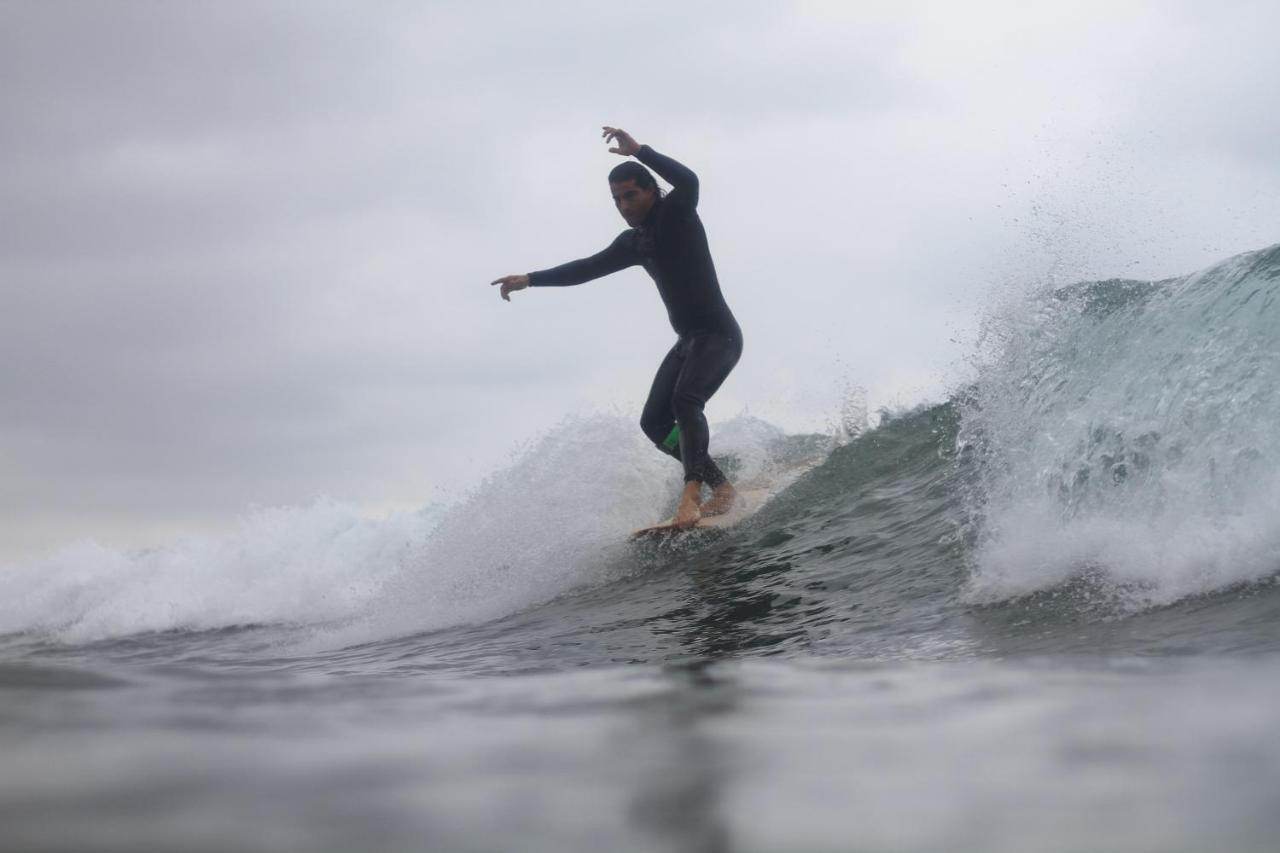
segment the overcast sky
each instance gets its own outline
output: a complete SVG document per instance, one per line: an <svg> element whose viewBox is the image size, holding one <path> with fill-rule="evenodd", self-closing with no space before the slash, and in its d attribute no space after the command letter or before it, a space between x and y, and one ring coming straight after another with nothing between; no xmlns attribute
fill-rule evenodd
<svg viewBox="0 0 1280 853"><path fill-rule="evenodd" d="M617 125L700 173L702 214L726 295L745 331L746 355L708 411L713 423L746 411L792 430L825 428L851 386L865 387L872 407L940 399L965 377L976 325L996 288L1089 277L1168 277L1280 240L1280 8L1274 3L791 3L67 2L2 0L0 25L0 559L14 560L84 536L128 548L225 528L251 505L302 505L323 494L375 509L453 500L566 415L610 411L634 418L673 335L651 281L637 268L576 288L519 293L504 304L488 281L597 252L622 229L604 178L617 159L598 138L601 124Z"/></svg>

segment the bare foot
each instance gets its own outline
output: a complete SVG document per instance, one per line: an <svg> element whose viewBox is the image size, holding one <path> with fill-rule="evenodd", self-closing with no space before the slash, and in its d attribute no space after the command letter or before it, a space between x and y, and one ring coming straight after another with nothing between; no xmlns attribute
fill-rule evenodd
<svg viewBox="0 0 1280 853"><path fill-rule="evenodd" d="M699 508L699 501L701 484L697 482L687 482L681 496L679 505L672 520L672 526L679 528L687 528L695 526L701 518L702 514Z"/></svg>
<svg viewBox="0 0 1280 853"><path fill-rule="evenodd" d="M732 484L727 481L714 489L709 497L701 506L700 511L703 516L721 515L727 513L732 507L736 499L737 492Z"/></svg>

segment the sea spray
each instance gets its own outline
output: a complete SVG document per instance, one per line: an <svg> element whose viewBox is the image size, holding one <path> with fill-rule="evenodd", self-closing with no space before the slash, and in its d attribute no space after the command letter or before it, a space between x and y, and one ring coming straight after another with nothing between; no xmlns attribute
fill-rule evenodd
<svg viewBox="0 0 1280 853"><path fill-rule="evenodd" d="M397 635L495 618L533 606L575 589L604 584L638 568L628 538L629 532L660 520L672 511L683 483L678 462L656 451L632 419L609 415L568 418L532 444L509 466L489 477L445 518L436 533L417 549L406 571L388 588L388 600L362 624L342 629L347 639ZM713 453L732 478L749 481L784 454L806 444L761 419L741 415L713 428Z"/></svg>
<svg viewBox="0 0 1280 853"><path fill-rule="evenodd" d="M609 566L616 564L628 531L651 522L680 484L674 461L656 452L637 427L619 416L570 417L534 442L509 466L489 476L448 514L432 537L418 547L384 601L352 635L387 636L494 618L549 599L577 586L606 580Z"/></svg>
<svg viewBox="0 0 1280 853"><path fill-rule="evenodd" d="M1036 292L1004 312L996 324L999 340L964 408L960 445L977 458L977 484L968 502L977 532L969 595L977 601L999 600L1046 589L1086 574L1123 591L1132 606L1159 604L1268 576L1280 568L1280 426L1280 246L1235 257L1187 277L1159 282L1104 281Z"/></svg>

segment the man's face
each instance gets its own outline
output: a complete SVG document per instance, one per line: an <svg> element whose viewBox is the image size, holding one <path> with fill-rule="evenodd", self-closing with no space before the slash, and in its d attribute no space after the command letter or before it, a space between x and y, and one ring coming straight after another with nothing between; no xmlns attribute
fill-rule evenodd
<svg viewBox="0 0 1280 853"><path fill-rule="evenodd" d="M649 212L656 198L656 191L652 189L645 190L639 187L633 178L619 183L610 183L611 192L615 205L629 226L636 227L642 223Z"/></svg>

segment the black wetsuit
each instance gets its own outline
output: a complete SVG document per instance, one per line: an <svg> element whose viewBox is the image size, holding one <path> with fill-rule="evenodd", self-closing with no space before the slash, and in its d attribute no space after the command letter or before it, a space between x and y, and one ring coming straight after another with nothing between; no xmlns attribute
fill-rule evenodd
<svg viewBox="0 0 1280 853"><path fill-rule="evenodd" d="M698 178L690 169L644 145L636 156L674 187L670 194L656 200L642 224L619 235L607 248L593 256L529 274L529 286L563 286L580 284L634 265L643 265L655 282L679 338L658 369L640 420L643 431L661 450L683 461L686 481L700 481L716 487L726 479L708 454L709 432L702 409L735 366L742 352L743 335L721 292L702 223L697 214Z"/></svg>

